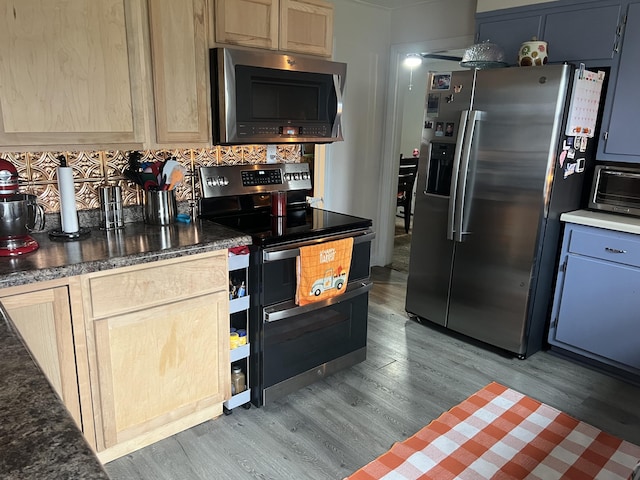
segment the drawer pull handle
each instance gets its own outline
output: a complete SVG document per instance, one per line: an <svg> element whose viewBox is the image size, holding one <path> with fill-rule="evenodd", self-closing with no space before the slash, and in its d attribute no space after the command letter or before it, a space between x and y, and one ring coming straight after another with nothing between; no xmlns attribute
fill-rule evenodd
<svg viewBox="0 0 640 480"><path fill-rule="evenodd" d="M621 254L626 253L626 250L622 250L608 247L605 247L605 251L612 253Z"/></svg>

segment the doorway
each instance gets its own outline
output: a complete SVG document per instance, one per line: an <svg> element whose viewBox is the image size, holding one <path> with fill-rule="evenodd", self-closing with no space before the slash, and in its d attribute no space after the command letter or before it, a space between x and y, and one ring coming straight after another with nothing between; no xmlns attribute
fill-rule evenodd
<svg viewBox="0 0 640 480"><path fill-rule="evenodd" d="M397 142L395 142L396 154L393 158L411 158L415 153L415 149L420 149L424 117L425 96L428 79L430 72L448 72L465 69L459 65L459 59L464 54L464 49L451 49L434 53L421 53L422 62L419 66L411 68L404 65L403 58L416 55L411 53L398 53L396 109ZM396 205L393 220L389 225L392 232L392 253L390 267L394 270L408 273L413 224L415 220L413 213L415 201L411 201L411 218L407 232L405 228L403 207ZM401 169L399 160L393 163L391 179L396 179ZM421 189L420 185L425 180L417 177L413 186L413 199Z"/></svg>

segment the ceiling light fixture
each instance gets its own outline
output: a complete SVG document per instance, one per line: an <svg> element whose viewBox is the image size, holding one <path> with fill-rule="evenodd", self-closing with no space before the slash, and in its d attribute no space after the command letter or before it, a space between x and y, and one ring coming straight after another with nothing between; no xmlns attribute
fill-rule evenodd
<svg viewBox="0 0 640 480"><path fill-rule="evenodd" d="M406 67L410 68L410 73L409 90L412 90L412 77L414 68L420 66L422 62L421 56L417 54L408 54L404 60L403 63Z"/></svg>

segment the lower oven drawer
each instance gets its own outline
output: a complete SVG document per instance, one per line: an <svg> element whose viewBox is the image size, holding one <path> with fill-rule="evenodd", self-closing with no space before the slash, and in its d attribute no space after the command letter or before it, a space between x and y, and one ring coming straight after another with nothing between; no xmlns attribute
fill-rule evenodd
<svg viewBox="0 0 640 480"><path fill-rule="evenodd" d="M362 286L359 294L350 297L346 291L343 299L327 305L320 301L319 308L309 309L312 305L297 308L299 313L274 321L265 321L263 325L263 355L262 362L263 388L267 388L300 375L307 371L366 347L368 304L368 288Z"/></svg>

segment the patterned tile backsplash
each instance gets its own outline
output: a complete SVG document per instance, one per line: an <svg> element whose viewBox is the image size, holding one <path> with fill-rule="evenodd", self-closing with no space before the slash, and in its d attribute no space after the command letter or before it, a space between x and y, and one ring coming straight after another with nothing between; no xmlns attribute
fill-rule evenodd
<svg viewBox="0 0 640 480"><path fill-rule="evenodd" d="M19 174L20 192L36 194L47 213L59 212L59 197L56 173L56 167L60 164L58 157L64 154L68 165L73 169L77 208L79 210L99 209L98 187L106 181L119 184L122 190L123 206L142 205L142 193L141 188L124 178L123 171L128 165L128 151L82 151L80 152L52 152L0 153L0 157L9 161L15 165ZM156 150L141 151L143 161L165 160L172 156L187 169L187 174L184 182L176 187L176 197L179 202L194 200L200 197L198 170L199 166L266 163L266 145L245 145L243 146L218 146L202 149ZM277 161L284 163L298 163L301 159L301 145L277 145Z"/></svg>

